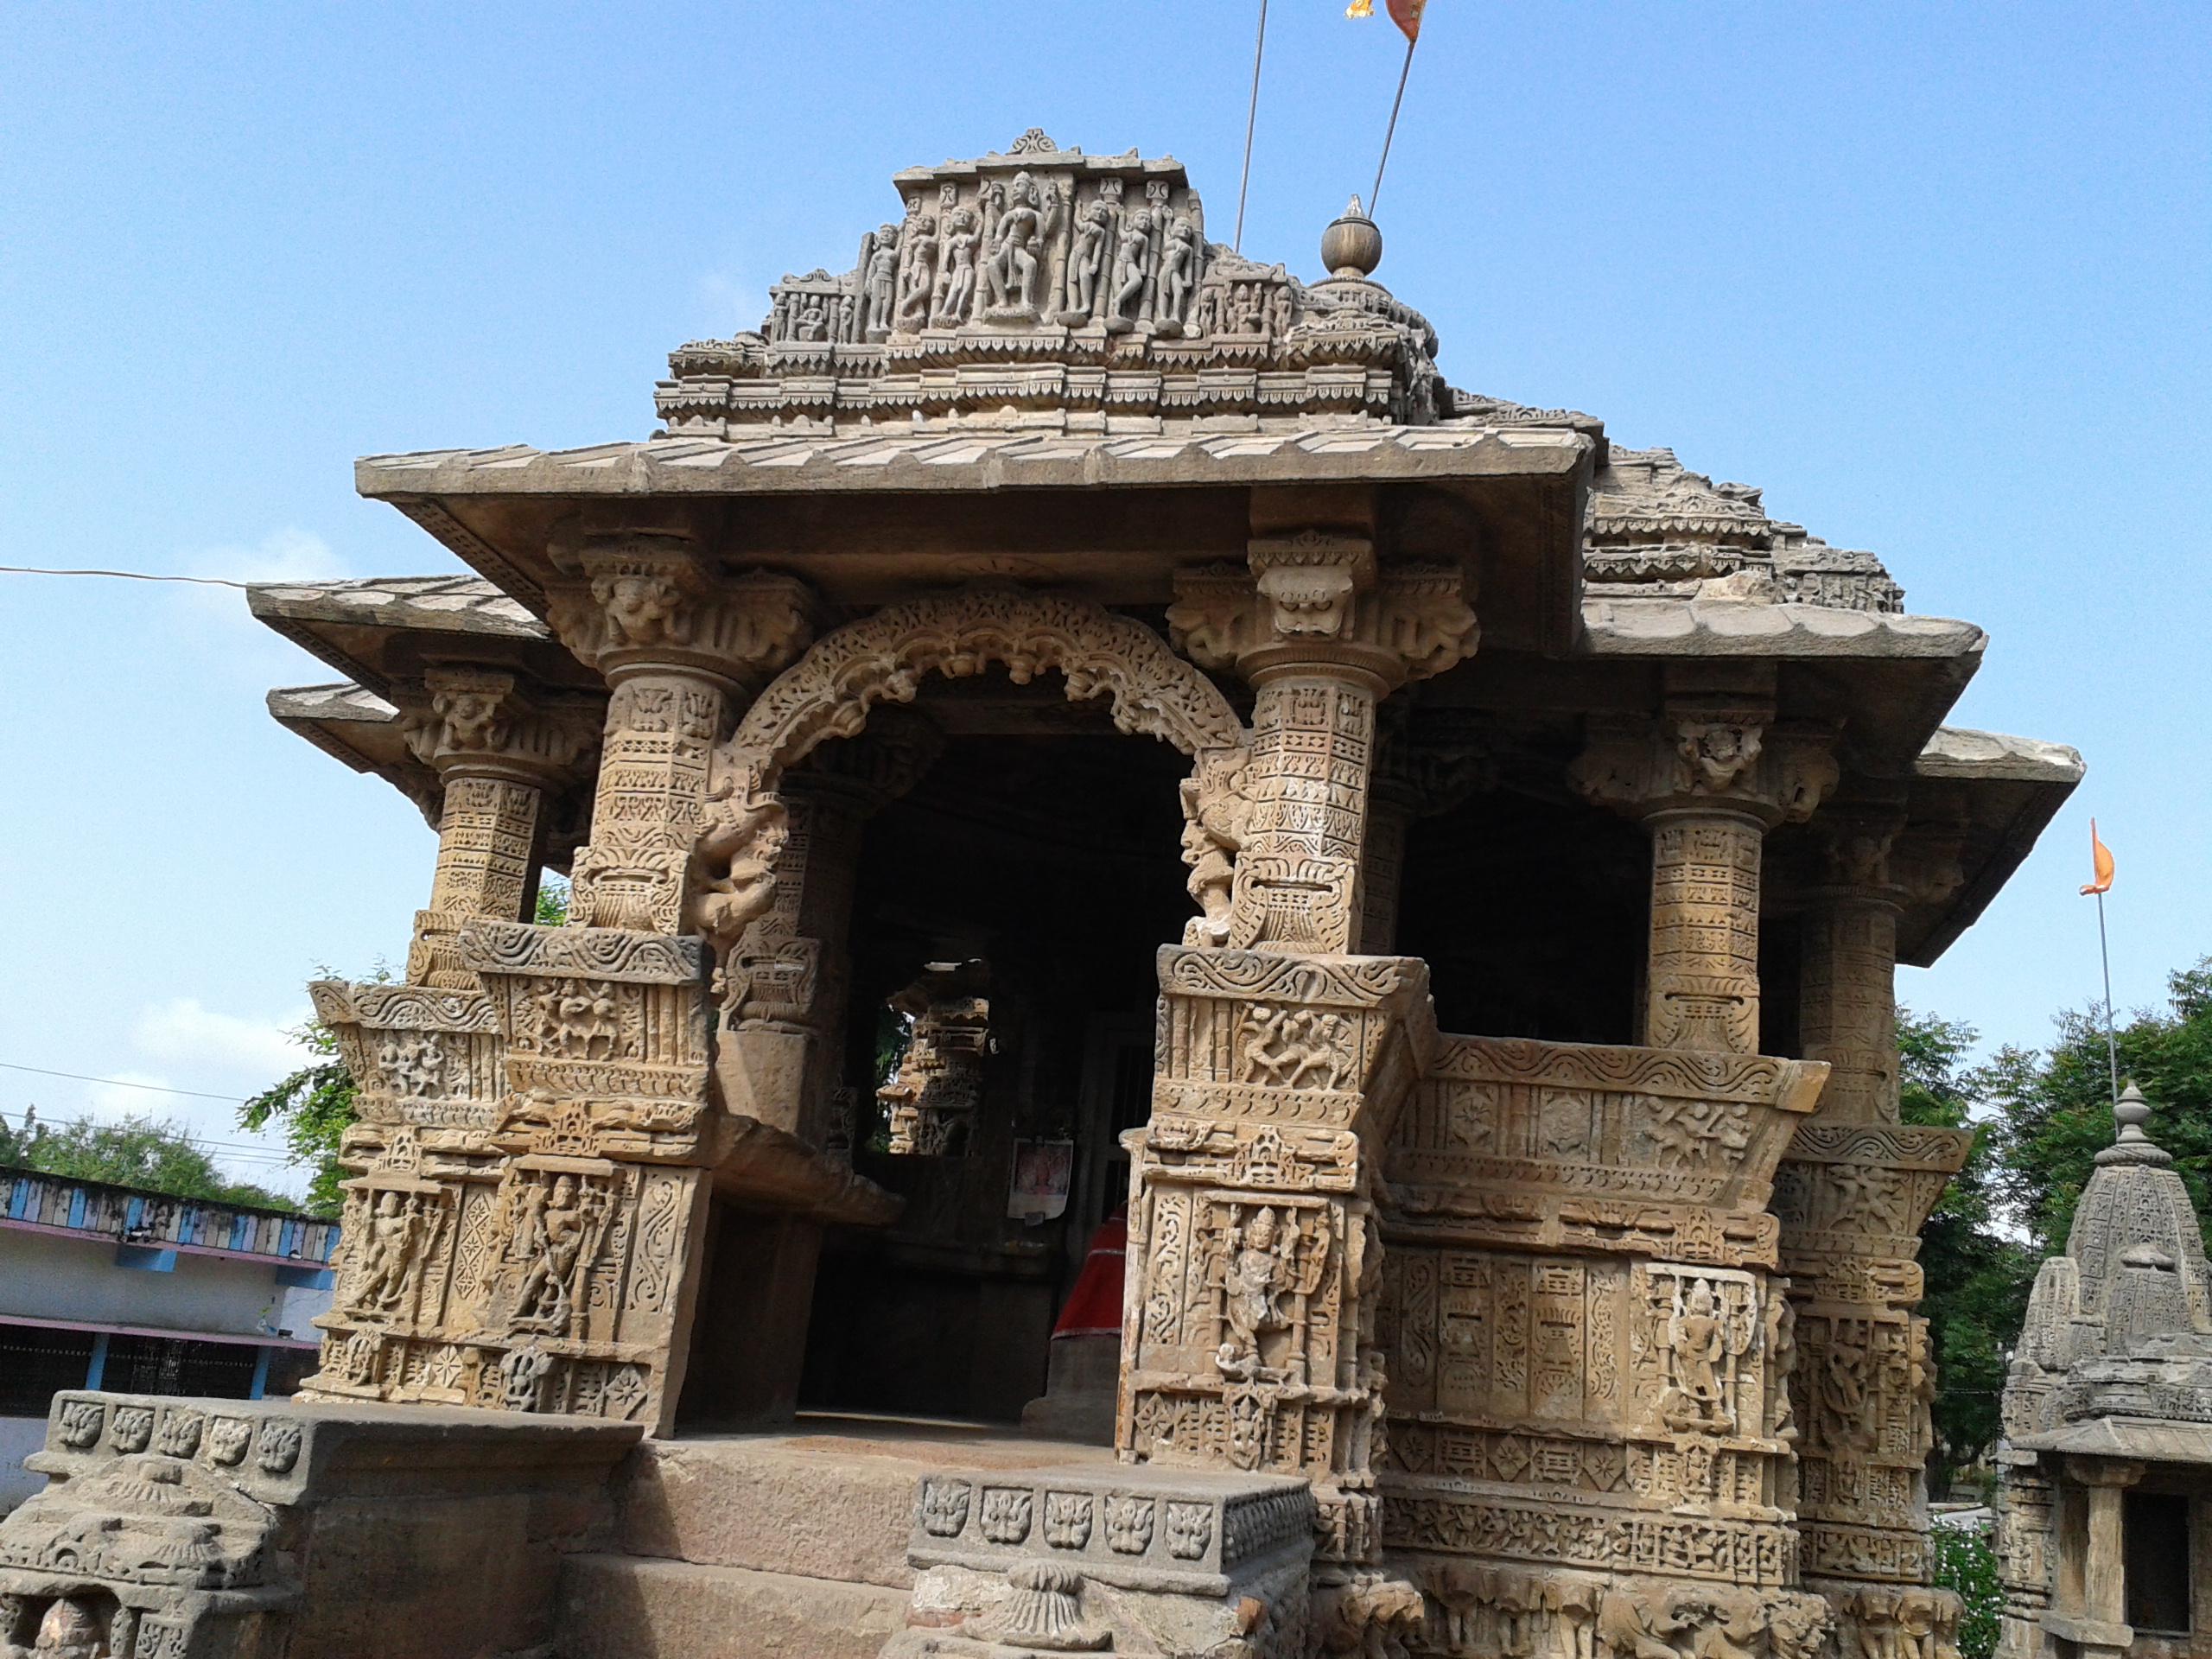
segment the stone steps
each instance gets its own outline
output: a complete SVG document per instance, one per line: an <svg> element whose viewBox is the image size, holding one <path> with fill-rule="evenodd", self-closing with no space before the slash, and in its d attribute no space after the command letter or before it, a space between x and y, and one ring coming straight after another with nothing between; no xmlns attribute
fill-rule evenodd
<svg viewBox="0 0 2212 1659"><path fill-rule="evenodd" d="M906 1624L906 1591L792 1574L624 1555L582 1554L568 1558L561 1577L556 1650L560 1659L874 1659L887 1641Z"/></svg>
<svg viewBox="0 0 2212 1659"><path fill-rule="evenodd" d="M616 1523L606 1553L569 1556L562 1572L558 1650L561 1659L720 1658L873 1659L890 1635L903 1627L914 1573L906 1560L918 1481L931 1468L1011 1469L1113 1462L1111 1450L1018 1436L1003 1430L867 1420L804 1418L792 1432L643 1441L615 1475Z"/></svg>
<svg viewBox="0 0 2212 1659"><path fill-rule="evenodd" d="M834 1433L809 1433L804 1418L798 1432L644 1441L617 1474L618 1548L626 1554L906 1589L914 1581L905 1560L917 1481L931 1468L1029 1468L1113 1460L1111 1450L950 1426L829 1420Z"/></svg>

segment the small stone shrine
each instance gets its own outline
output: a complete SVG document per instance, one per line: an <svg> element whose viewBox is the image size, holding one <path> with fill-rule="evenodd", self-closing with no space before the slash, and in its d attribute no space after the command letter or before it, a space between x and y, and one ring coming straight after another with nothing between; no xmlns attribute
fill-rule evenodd
<svg viewBox="0 0 2212 1659"><path fill-rule="evenodd" d="M1948 1653L1957 1604L1930 1586L1923 1475L1931 1389L1916 1239L1967 1137L1898 1123L1892 969L1932 962L1987 906L2082 773L2071 749L1942 724L1986 643L1971 623L1914 615L1873 556L1834 549L1661 450L1618 448L1596 418L1453 390L1428 321L1376 281L1381 233L1355 210L1327 228L1317 281L1222 246L1179 163L1066 149L1033 130L1007 151L895 175L899 215L861 237L853 268L784 278L760 329L677 349L645 441L370 457L356 475L477 574L256 588L253 611L346 677L270 695L279 721L416 803L440 837L404 982L313 987L360 1086L334 1304L303 1394L249 1415L73 1395L57 1400L39 1505L0 1526L1 1641L114 1655L803 1654L1755 1659ZM1128 1236L1117 1395L1031 1420L1110 1424L1111 1446L1014 1438L1092 1235L1124 1204ZM465 1530L483 1592L423 1567ZM570 878L566 925L532 921L543 870Z"/></svg>
<svg viewBox="0 0 2212 1659"><path fill-rule="evenodd" d="M2151 1106L2131 1084L2116 1103L2117 1139L2100 1153L2075 1211L2065 1252L2041 1265L2004 1395L1999 1547L2006 1597L1999 1652L2005 1659L2107 1659L2126 1652L2175 1659L2199 1651L2212 1630L2212 1279L2198 1217L2172 1157L2144 1132Z"/></svg>

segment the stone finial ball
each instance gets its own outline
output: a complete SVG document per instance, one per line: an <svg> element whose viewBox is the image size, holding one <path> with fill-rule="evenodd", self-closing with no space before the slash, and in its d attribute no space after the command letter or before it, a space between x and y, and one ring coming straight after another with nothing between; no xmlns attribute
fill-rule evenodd
<svg viewBox="0 0 2212 1659"><path fill-rule="evenodd" d="M1322 263L1332 276L1342 278L1365 278L1379 265L1382 251L1382 238L1378 227L1363 211L1358 198L1354 196L1346 212L1331 223L1324 232L1320 246Z"/></svg>

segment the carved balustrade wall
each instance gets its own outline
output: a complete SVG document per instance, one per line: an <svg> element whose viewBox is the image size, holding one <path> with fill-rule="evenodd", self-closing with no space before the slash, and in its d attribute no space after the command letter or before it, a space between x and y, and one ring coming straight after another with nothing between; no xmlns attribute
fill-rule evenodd
<svg viewBox="0 0 2212 1659"><path fill-rule="evenodd" d="M1800 1567L1793 1520L1792 1313L1777 1272L1777 1227L1764 1206L1796 1119L1813 1108L1826 1067L1755 1056L1446 1037L1398 1120L1385 1155L1379 1349L1389 1375L1386 1453L1377 1459L1385 1544L1433 1603L1427 1650L1455 1653L1693 1650L1720 1635L1737 1650L1809 1651L1826 1631L1825 1605L1793 1592Z"/></svg>

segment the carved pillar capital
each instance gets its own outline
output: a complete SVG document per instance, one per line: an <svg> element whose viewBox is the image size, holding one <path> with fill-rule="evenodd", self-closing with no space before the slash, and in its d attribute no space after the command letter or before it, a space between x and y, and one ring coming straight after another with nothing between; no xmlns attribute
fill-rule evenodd
<svg viewBox="0 0 2212 1659"><path fill-rule="evenodd" d="M1480 634L1474 612L1465 602L1462 574L1455 568L1421 565L1377 566L1371 540L1311 530L1290 536L1256 537L1249 542L1246 570L1225 564L1178 574L1175 604L1166 613L1174 645L1203 667L1234 670L1257 686L1274 675L1328 667L1370 680L1378 696L1410 680L1440 674L1473 653Z"/></svg>
<svg viewBox="0 0 2212 1659"><path fill-rule="evenodd" d="M1250 757L1228 799L1228 780L1197 779L1185 792L1185 855L1194 865L1191 888L1208 911L1187 937L1190 942L1296 953L1338 954L1363 948L1361 895L1376 704L1408 679L1444 672L1474 650L1478 629L1458 569L1378 566L1370 538L1308 528L1250 540L1245 570L1225 565L1179 574L1168 619L1174 645L1205 668L1232 668L1256 688Z"/></svg>
<svg viewBox="0 0 2212 1659"><path fill-rule="evenodd" d="M1830 732L1775 720L1770 704L1747 700L1717 702L1672 699L1661 716L1593 717L1588 724L1584 751L1569 767L1570 781L1591 802L1643 820L1666 812L1730 813L1755 821L1762 829L1808 819L1840 776Z"/></svg>
<svg viewBox="0 0 2212 1659"><path fill-rule="evenodd" d="M664 532L633 531L591 538L562 561L580 581L550 592L549 620L563 644L617 685L642 671L685 670L728 693L750 692L797 658L814 636L821 614L810 588L794 578L760 570L725 578L695 550L687 537Z"/></svg>
<svg viewBox="0 0 2212 1659"><path fill-rule="evenodd" d="M503 779L543 788L574 779L599 745L605 700L594 696L544 693L528 687L514 672L500 668L448 665L429 668L421 682L420 699L403 715L406 743L416 758L447 779L458 775Z"/></svg>

